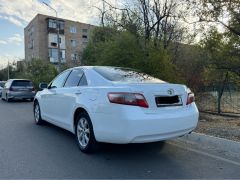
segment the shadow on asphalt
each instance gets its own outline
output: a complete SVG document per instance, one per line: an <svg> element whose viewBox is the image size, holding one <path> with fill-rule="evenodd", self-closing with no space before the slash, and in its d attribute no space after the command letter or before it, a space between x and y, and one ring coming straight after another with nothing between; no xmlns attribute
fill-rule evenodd
<svg viewBox="0 0 240 180"><path fill-rule="evenodd" d="M11 100L8 102L5 100L1 100L2 102L11 104L24 103L28 102L32 102L33 101L27 100Z"/></svg>
<svg viewBox="0 0 240 180"><path fill-rule="evenodd" d="M152 154L159 153L164 147L166 142L162 141L161 142L145 143L122 144L99 143L99 146L96 152L92 154L99 155L125 155L127 154L131 156L142 156L146 153L150 153ZM47 122L44 122L43 127L47 128L55 134L57 135L61 135L64 139L72 141L75 141L75 135L68 131L51 124ZM76 144L76 148L78 148L77 146L77 142ZM80 151L79 149L79 153L81 153Z"/></svg>

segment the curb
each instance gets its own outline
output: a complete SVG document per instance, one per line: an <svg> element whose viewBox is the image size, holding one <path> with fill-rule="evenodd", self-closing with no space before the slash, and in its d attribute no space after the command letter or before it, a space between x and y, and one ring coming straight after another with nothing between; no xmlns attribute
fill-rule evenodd
<svg viewBox="0 0 240 180"><path fill-rule="evenodd" d="M192 132L191 134L188 134L182 137L177 139L177 140L181 141L198 143L199 145L199 142L201 146L207 146L212 147L219 150L228 152L236 154L240 154L240 142L238 142L230 140L217 137L215 137L199 133Z"/></svg>

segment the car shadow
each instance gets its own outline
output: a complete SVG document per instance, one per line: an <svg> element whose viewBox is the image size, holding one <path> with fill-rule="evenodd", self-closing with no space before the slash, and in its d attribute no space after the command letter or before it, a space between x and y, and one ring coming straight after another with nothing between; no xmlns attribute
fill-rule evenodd
<svg viewBox="0 0 240 180"><path fill-rule="evenodd" d="M3 102L7 103L14 103L12 104L17 103L21 103L32 102L32 101L25 99L23 100L17 99L15 100L11 100L8 102L6 100L2 100Z"/></svg>
<svg viewBox="0 0 240 180"><path fill-rule="evenodd" d="M118 155L118 156L122 155L126 156L127 153L130 156L141 156L146 153L150 153L152 154L159 153L164 147L166 143L164 142L166 141L159 141L161 142L143 143L121 144L101 143L98 144L98 146L97 151L92 154L95 155ZM63 137L64 135L64 139L68 139L68 140L72 139L72 141L75 141L75 135L68 131L54 125L45 121L44 120L44 124L41 126L44 126L50 130L53 131L55 131L54 134L60 135ZM76 144L76 148L78 148L77 143L74 144Z"/></svg>

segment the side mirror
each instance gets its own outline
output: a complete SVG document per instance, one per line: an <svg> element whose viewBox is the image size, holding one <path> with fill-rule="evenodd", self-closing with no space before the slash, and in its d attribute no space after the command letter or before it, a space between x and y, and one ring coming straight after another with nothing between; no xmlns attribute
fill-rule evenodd
<svg viewBox="0 0 240 180"><path fill-rule="evenodd" d="M41 90L48 88L48 84L46 83L41 83L40 82L39 87Z"/></svg>

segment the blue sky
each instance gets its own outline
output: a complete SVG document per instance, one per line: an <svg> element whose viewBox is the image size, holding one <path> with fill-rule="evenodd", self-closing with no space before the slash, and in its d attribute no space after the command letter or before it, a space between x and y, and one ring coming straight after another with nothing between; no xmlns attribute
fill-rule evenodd
<svg viewBox="0 0 240 180"><path fill-rule="evenodd" d="M12 61L19 60L24 58L24 28L36 14L40 13L49 15L54 16L54 12L48 7L41 3L43 1L49 4L53 7L58 10L58 16L66 19L93 24L97 24L98 20L98 12L96 8L93 8L93 6L100 6L101 1L97 0L69 0L71 1L63 0L0 0L0 68L6 65L8 61Z"/></svg>

